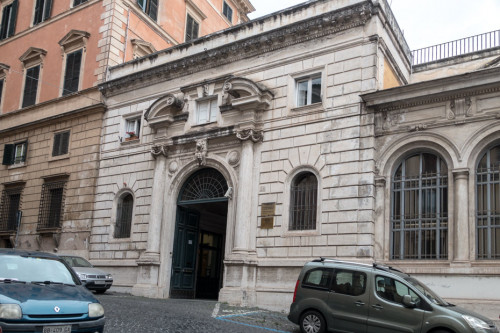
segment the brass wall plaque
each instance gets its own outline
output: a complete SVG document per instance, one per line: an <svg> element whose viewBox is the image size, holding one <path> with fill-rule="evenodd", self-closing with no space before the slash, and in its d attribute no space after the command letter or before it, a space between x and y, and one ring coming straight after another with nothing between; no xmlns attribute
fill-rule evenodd
<svg viewBox="0 0 500 333"><path fill-rule="evenodd" d="M261 208L261 215L262 217L275 216L276 203L272 202L273 203L262 203Z"/></svg>
<svg viewBox="0 0 500 333"><path fill-rule="evenodd" d="M261 229L273 229L274 221L274 217L263 217L261 220Z"/></svg>

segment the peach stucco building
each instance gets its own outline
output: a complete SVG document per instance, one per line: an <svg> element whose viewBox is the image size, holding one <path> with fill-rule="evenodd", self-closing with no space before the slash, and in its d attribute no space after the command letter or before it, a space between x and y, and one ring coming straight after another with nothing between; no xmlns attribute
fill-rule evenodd
<svg viewBox="0 0 500 333"><path fill-rule="evenodd" d="M99 164L99 149L103 116L106 110L97 85L105 80L108 68L211 33L247 21L247 14L255 9L248 0L168 0L128 0L2 0L0 4L0 148L3 162L0 168L0 247L16 246L32 249L70 251L86 256L92 221L95 181ZM127 132L133 132L139 124L130 122Z"/></svg>

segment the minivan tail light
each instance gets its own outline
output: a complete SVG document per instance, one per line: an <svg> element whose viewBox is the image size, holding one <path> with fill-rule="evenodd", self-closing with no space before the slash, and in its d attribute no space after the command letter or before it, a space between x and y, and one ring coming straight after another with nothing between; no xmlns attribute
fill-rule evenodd
<svg viewBox="0 0 500 333"><path fill-rule="evenodd" d="M296 284L293 297L293 304L296 300L296 296L299 285L300 279L298 279L296 283Z"/></svg>

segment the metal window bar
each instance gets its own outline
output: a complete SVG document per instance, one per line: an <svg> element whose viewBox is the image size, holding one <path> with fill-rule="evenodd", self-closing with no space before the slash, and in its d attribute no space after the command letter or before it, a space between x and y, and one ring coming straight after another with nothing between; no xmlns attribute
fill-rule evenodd
<svg viewBox="0 0 500 333"><path fill-rule="evenodd" d="M18 212L21 208L21 195L23 188L21 187L17 187L15 188L5 189L2 193L0 212L0 231L7 232L13 232L17 231L17 216Z"/></svg>
<svg viewBox="0 0 500 333"><path fill-rule="evenodd" d="M317 182L315 176L312 175L308 177L314 180L312 181L308 179L306 182L302 182L296 185L291 187L290 224L290 230L312 230L316 229L317 203Z"/></svg>
<svg viewBox="0 0 500 333"><path fill-rule="evenodd" d="M500 47L500 30L499 30L489 32L452 41L412 51L412 64L413 66L437 61L458 56Z"/></svg>
<svg viewBox="0 0 500 333"><path fill-rule="evenodd" d="M495 259L500 259L500 169L498 163L492 163L491 151L497 147L487 151L486 156L486 167L478 167L476 170L476 223L477 233L476 240L477 258L482 260Z"/></svg>
<svg viewBox="0 0 500 333"><path fill-rule="evenodd" d="M38 230L45 229L61 228L61 218L63 214L64 208L66 181L59 181L55 182L44 183L42 187L42 191L40 205L38 220Z"/></svg>
<svg viewBox="0 0 500 333"><path fill-rule="evenodd" d="M117 208L117 218L115 230L115 238L129 238L131 233L131 229L133 206L133 198L131 194L126 194L119 202Z"/></svg>
<svg viewBox="0 0 500 333"><path fill-rule="evenodd" d="M402 177L393 176L392 187L392 198L391 203L392 207L391 226L391 259L448 259L448 227L447 204L447 175L444 169L441 175L440 167L441 161L437 158L436 173L422 174L423 154L420 154L419 167L420 172L418 176L406 175L406 160L402 162Z"/></svg>

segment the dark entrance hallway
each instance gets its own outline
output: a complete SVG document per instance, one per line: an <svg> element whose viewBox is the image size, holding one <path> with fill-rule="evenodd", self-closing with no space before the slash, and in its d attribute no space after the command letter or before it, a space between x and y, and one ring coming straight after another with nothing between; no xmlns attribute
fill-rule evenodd
<svg viewBox="0 0 500 333"><path fill-rule="evenodd" d="M222 285L223 261L227 219L227 212L228 206L227 199L224 195L228 188L225 179L219 172L213 169L206 168L196 172L187 180L179 195L173 256L171 287L171 298L190 298L217 299Z"/></svg>

